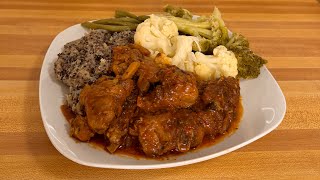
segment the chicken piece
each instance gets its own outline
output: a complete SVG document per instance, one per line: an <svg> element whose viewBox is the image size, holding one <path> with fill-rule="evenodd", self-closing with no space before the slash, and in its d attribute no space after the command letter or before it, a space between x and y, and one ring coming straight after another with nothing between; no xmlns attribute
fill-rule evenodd
<svg viewBox="0 0 320 180"><path fill-rule="evenodd" d="M87 120L86 118L79 115L77 116L71 120L71 125L70 134L74 137L81 141L85 142L90 140L90 138L94 136L94 132L92 131L88 125Z"/></svg>
<svg viewBox="0 0 320 180"><path fill-rule="evenodd" d="M198 117L200 118L203 125L205 129L207 135L214 136L218 134L224 134L228 129L231 123L236 117L237 109L240 99L240 91L239 80L232 77L221 77L220 79L209 81L205 87L204 86L203 94L201 94L201 101L206 108L198 113Z"/></svg>
<svg viewBox="0 0 320 180"><path fill-rule="evenodd" d="M134 62L138 62L144 59L144 56L149 56L150 52L146 49L141 46L137 45L131 45L133 44L126 46L117 46L113 48L113 61L111 69L115 74L116 75L123 75L128 68L130 64Z"/></svg>
<svg viewBox="0 0 320 180"><path fill-rule="evenodd" d="M142 46L137 44L129 44L128 46L133 49L135 49L139 50L142 55L147 57L150 56L150 51Z"/></svg>
<svg viewBox="0 0 320 180"><path fill-rule="evenodd" d="M109 139L110 145L107 146L108 151L112 153L116 151L118 147L122 144L123 139L128 133L129 123L132 118L136 115L136 108L137 110L136 102L138 91L136 88L127 99L123 106L123 110L119 118L115 118L110 125L108 130L106 132L105 136Z"/></svg>
<svg viewBox="0 0 320 180"><path fill-rule="evenodd" d="M103 134L108 128L113 119L119 117L122 111L122 106L126 99L130 94L133 88L133 80L129 79L123 81L116 79L109 79L103 78L98 80L95 84L91 85L86 85L80 94L80 102L84 107L88 120L88 124L92 130L99 134Z"/></svg>
<svg viewBox="0 0 320 180"><path fill-rule="evenodd" d="M155 112L161 110L172 110L176 108L185 108L189 107L195 103L198 97L198 91L196 81L196 79L192 73L185 72L181 70L175 66L169 66L162 69L158 72L158 76L160 80L160 85L157 85L152 91L152 92L144 96L139 96L137 102L138 107L147 112Z"/></svg>
<svg viewBox="0 0 320 180"><path fill-rule="evenodd" d="M159 81L158 72L160 71L160 67L151 59L144 59L141 63L140 67L137 73L139 77L137 84L140 91L140 92L144 93L148 91L150 87L150 83L154 83Z"/></svg>
<svg viewBox="0 0 320 180"><path fill-rule="evenodd" d="M139 140L143 150L147 156L159 156L164 154L172 150L179 152L186 152L202 143L205 133L204 129L196 113L186 109L183 109L176 112L169 112L161 114L155 115L146 115L142 117L140 121L138 121L138 132Z"/></svg>
<svg viewBox="0 0 320 180"><path fill-rule="evenodd" d="M124 79L131 78L136 72L139 77L137 84L139 89L142 93L146 92L149 88L151 83L158 81L157 74L160 68L158 66L149 56L150 54L149 50L148 50L143 47L135 44L131 44L127 46L118 46L113 48L113 58L112 71L117 75L122 75Z"/></svg>
<svg viewBox="0 0 320 180"><path fill-rule="evenodd" d="M174 114L178 122L177 131L177 140L178 138L176 149L180 152L186 152L190 150L192 148L197 146L202 143L202 141L205 135L205 132L203 127L201 123L200 123L196 113L192 112L191 110L183 109L181 110L180 110Z"/></svg>
<svg viewBox="0 0 320 180"><path fill-rule="evenodd" d="M240 95L240 91L239 80L232 77L222 77L216 80L209 81L206 87L205 88L201 98L206 105L210 104L214 104L217 110L221 110L226 112L235 110L239 103Z"/></svg>
<svg viewBox="0 0 320 180"><path fill-rule="evenodd" d="M209 110L205 111L202 111L197 113L197 117L202 125L202 126L204 129L204 133L209 136L213 137L219 134L223 134L227 129L228 125L227 121L225 121L222 113L214 110Z"/></svg>
<svg viewBox="0 0 320 180"><path fill-rule="evenodd" d="M158 156L163 154L175 148L176 146L176 135L177 121L173 117L171 113L166 113L158 115L146 115L142 117L139 121L137 121L138 125L137 125L139 133L139 141L142 147L142 149L147 156Z"/></svg>

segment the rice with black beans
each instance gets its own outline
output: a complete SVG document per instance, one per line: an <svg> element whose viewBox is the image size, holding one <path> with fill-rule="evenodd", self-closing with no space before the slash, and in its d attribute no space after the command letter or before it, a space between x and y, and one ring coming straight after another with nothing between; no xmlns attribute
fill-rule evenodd
<svg viewBox="0 0 320 180"><path fill-rule="evenodd" d="M95 81L100 77L108 74L108 70L111 64L112 56L112 46L126 45L133 42L134 31L129 31L117 32L112 34L105 30L92 30L82 38L68 43L64 47L63 52L58 54L58 58L54 64L54 69L57 79L61 80L65 84L69 87L69 92L67 95L66 101L68 106L71 107L74 112L79 114L83 114L83 111L79 104L79 95L82 89L85 84L89 84Z"/></svg>

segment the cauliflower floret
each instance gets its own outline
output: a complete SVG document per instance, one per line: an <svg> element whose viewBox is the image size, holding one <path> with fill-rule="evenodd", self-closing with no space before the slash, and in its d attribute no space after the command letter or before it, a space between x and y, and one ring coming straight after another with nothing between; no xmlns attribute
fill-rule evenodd
<svg viewBox="0 0 320 180"><path fill-rule="evenodd" d="M173 43L175 47L175 54L172 59L172 64L183 70L196 73L201 79L207 80L213 78L218 78L221 76L230 76L234 77L238 74L237 65L237 59L232 51L228 51L226 47L221 45L217 47L213 50L213 55L206 55L200 52L192 53L192 46L193 42L199 43L199 38L192 36L184 36L180 35L173 38Z"/></svg>
<svg viewBox="0 0 320 180"><path fill-rule="evenodd" d="M149 19L145 20L143 23L139 24L136 30L136 32L134 36L134 42L146 48L151 51L151 56L154 57L159 53L163 53L167 55L172 57L175 53L175 51L173 43L171 42L174 37L178 36L178 29L175 23L168 19L164 17L160 17L155 15L151 15Z"/></svg>
<svg viewBox="0 0 320 180"><path fill-rule="evenodd" d="M237 66L237 60L233 52L232 51L228 51L226 47L221 45L217 47L213 50L213 52L214 56L221 60L216 63L219 65L219 71L221 72L220 74L227 77L228 76L236 77L238 73Z"/></svg>
<svg viewBox="0 0 320 180"><path fill-rule="evenodd" d="M196 37L192 36L185 36L181 35L173 38L173 43L175 47L175 54L172 59L172 65L174 65L178 67L183 70L186 70L186 66L190 66L190 60L188 57L192 51L192 43L195 41Z"/></svg>
<svg viewBox="0 0 320 180"><path fill-rule="evenodd" d="M218 78L221 76L229 76L236 77L238 73L237 66L237 60L233 52L232 51L228 51L226 47L221 45L220 45L213 50L213 55L205 55L199 52L196 52L195 55L196 59L194 60L196 64L196 74L198 74L201 78L206 80L212 78ZM210 73L209 74L208 69L210 69ZM200 72L202 71L202 68L204 72Z"/></svg>
<svg viewBox="0 0 320 180"><path fill-rule="evenodd" d="M193 52L189 52L186 60L185 61L185 70L190 72L194 72L195 70L195 65L194 61L196 58L194 53Z"/></svg>
<svg viewBox="0 0 320 180"><path fill-rule="evenodd" d="M215 72L215 70L214 69L210 69L207 65L203 64L197 64L195 67L195 72L200 78L204 80L208 80L212 77Z"/></svg>

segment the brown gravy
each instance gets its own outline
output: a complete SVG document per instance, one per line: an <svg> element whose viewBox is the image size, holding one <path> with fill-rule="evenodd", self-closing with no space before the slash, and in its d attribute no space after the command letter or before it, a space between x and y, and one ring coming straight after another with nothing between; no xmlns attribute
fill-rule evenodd
<svg viewBox="0 0 320 180"><path fill-rule="evenodd" d="M142 159L140 158L148 159L167 160L165 159L173 158L176 156L184 154L186 153L184 153L173 151L168 152L170 153L165 154L160 157L153 158L149 157L147 157L144 153L139 147L139 143L138 139L135 139L131 142L133 142L133 146L124 148L120 146L114 154L127 156L133 157L137 159ZM212 138L204 137L202 144L195 148L189 151L190 152L194 152L206 147L212 146L220 142L225 138L231 135L238 129L243 113L243 107L240 98L240 101L237 110L237 115L236 119L232 122L229 128L226 133L218 136L213 139ZM95 148L104 150L108 152L109 153L105 148L108 142L105 140L103 135L95 135L95 136L91 138L89 142L91 146ZM69 123L71 119L75 117L75 115L67 105L61 105L61 110L64 116Z"/></svg>

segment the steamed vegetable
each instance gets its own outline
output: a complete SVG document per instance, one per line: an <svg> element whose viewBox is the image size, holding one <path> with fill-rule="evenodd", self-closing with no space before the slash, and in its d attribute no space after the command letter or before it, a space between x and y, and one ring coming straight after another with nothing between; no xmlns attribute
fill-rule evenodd
<svg viewBox="0 0 320 180"><path fill-rule="evenodd" d="M194 70L194 65L191 56L193 55L194 57L194 53L192 51L192 46L193 42L197 42L198 41L197 37L181 35L180 35L173 38L173 41L175 52L174 56L172 58L172 65L174 65L178 67L183 70L191 72L195 71Z"/></svg>
<svg viewBox="0 0 320 180"><path fill-rule="evenodd" d="M98 24L89 22L85 22L80 24L83 25L81 26L91 29L102 29L107 30L112 32L116 32L130 30L135 30L137 26L137 25L134 24L130 25L120 26L112 25L108 25Z"/></svg>
<svg viewBox="0 0 320 180"><path fill-rule="evenodd" d="M121 10L116 10L115 12L115 16L116 18L120 18L127 17L135 19L141 22L142 22L150 17L145 15L137 16L129 12Z"/></svg>
<svg viewBox="0 0 320 180"><path fill-rule="evenodd" d="M206 55L200 52L192 52L192 42L198 43L199 39L197 37L180 35L174 38L174 43L176 51L174 56L172 58L172 64L178 67L183 70L195 73L200 79L205 80L209 80L213 78L218 78L222 76L229 76L236 77L238 73L237 68L237 60L233 52L229 50L225 47L221 45L215 48L212 53L214 55Z"/></svg>
<svg viewBox="0 0 320 180"><path fill-rule="evenodd" d="M124 17L128 17L136 19L137 17L137 16L129 12L121 10L116 10L115 13L115 17L118 18Z"/></svg>
<svg viewBox="0 0 320 180"><path fill-rule="evenodd" d="M197 36L201 36L205 38L210 41L210 47L209 51L211 51L216 47L219 45L223 45L227 43L229 39L228 34L228 30L225 25L224 21L222 19L220 11L215 7L213 12L211 16L206 18L201 16L201 20L196 21L198 20L186 19L182 18L173 16L172 15L166 16L169 20L173 21L177 26L180 32L187 35ZM172 14L174 13L169 13Z"/></svg>
<svg viewBox="0 0 320 180"><path fill-rule="evenodd" d="M247 39L243 36L239 34L235 33L233 33L232 37L226 45L227 48L234 52L235 55L238 61L238 77L245 78L257 78L260 73L260 67L267 63L267 60L266 60L255 54L249 49L249 43Z"/></svg>
<svg viewBox="0 0 320 180"><path fill-rule="evenodd" d="M167 5L164 7L164 11L176 17L180 17L186 19L192 19L193 16L190 11L187 10L180 7L176 7L171 5Z"/></svg>
<svg viewBox="0 0 320 180"><path fill-rule="evenodd" d="M204 55L204 54L200 52L196 52L195 54L195 58L196 58L194 61L196 65L195 66L195 73L199 75L202 79L208 80L214 78L218 78L221 76L229 77L228 76L236 77L238 73L237 68L237 60L233 52L229 50L227 50L227 48L222 45L220 45L213 50L213 55Z"/></svg>
<svg viewBox="0 0 320 180"><path fill-rule="evenodd" d="M215 7L213 12L210 17L201 17L197 20L193 20L184 18L179 18L183 16L179 15L167 10L167 6L164 10L172 15L167 18L175 22L180 32L188 35L197 36L201 36L204 38L197 44L193 43L193 50L202 52L209 53L216 47L220 45L226 46L229 50L233 51L238 61L238 78L256 78L260 73L260 67L267 63L267 61L252 52L249 47L249 43L247 39L243 36L235 33L229 39L228 31L222 18L219 10ZM181 12L190 12L185 10L180 10L178 8L170 6L170 9L177 9ZM201 47L200 49L197 47Z"/></svg>
<svg viewBox="0 0 320 180"><path fill-rule="evenodd" d="M154 57L159 53L163 53L170 56L174 55L174 47L172 42L172 38L179 35L177 26L171 21L164 17L160 17L155 15L151 15L150 18L145 21L138 26L135 33L134 38L135 43L142 46L146 48L151 51L151 56Z"/></svg>
<svg viewBox="0 0 320 180"><path fill-rule="evenodd" d="M222 19L220 11L215 7L212 15L210 18L210 22L212 23L213 39L213 43L217 43L218 45L222 44L223 45L228 42L229 38L228 34L228 30L225 25L224 21Z"/></svg>
<svg viewBox="0 0 320 180"><path fill-rule="evenodd" d="M192 50L196 52L208 52L210 48L211 49L212 49L211 45L211 41L207 39L199 37L198 36L198 41L194 42L193 42L192 46Z"/></svg>
<svg viewBox="0 0 320 180"><path fill-rule="evenodd" d="M81 24L84 27L90 29L102 29L107 30L112 32L116 32L128 30L136 30L137 27L140 23L149 18L149 16L141 15L143 16L137 16L129 12L120 10L116 10L115 13L115 18L102 19L91 22L85 22Z"/></svg>
<svg viewBox="0 0 320 180"><path fill-rule="evenodd" d="M139 24L141 21L138 20L133 18L127 17L122 17L118 18L114 18L102 19L95 21L93 21L93 23L100 24L110 24L116 22L127 22L137 24Z"/></svg>
<svg viewBox="0 0 320 180"><path fill-rule="evenodd" d="M142 22L151 17L146 15L140 15L142 16L138 16L137 19L138 20Z"/></svg>

